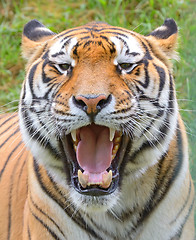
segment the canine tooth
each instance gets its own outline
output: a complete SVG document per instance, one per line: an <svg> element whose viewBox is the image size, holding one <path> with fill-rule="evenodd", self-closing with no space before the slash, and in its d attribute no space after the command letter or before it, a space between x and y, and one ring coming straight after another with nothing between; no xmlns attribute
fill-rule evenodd
<svg viewBox="0 0 196 240"><path fill-rule="evenodd" d="M111 170L107 173L103 174L102 179L102 183L101 187L104 188L108 188L110 185L112 181L112 170Z"/></svg>
<svg viewBox="0 0 196 240"><path fill-rule="evenodd" d="M113 141L115 134L115 129L111 128L109 128L110 130L110 141Z"/></svg>
<svg viewBox="0 0 196 240"><path fill-rule="evenodd" d="M88 175L83 174L81 170L78 170L78 179L80 183L83 188L86 188L88 184Z"/></svg>
<svg viewBox="0 0 196 240"><path fill-rule="evenodd" d="M77 140L76 135L76 130L72 130L71 133L71 134L73 141L77 142L76 141L76 138Z"/></svg>
<svg viewBox="0 0 196 240"><path fill-rule="evenodd" d="M77 149L77 145L75 144L73 146L76 153Z"/></svg>

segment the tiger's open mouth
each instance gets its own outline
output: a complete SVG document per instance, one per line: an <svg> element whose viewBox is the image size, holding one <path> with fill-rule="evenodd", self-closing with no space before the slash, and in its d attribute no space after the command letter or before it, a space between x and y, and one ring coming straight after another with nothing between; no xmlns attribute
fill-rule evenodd
<svg viewBox="0 0 196 240"><path fill-rule="evenodd" d="M123 139L122 133L113 129L107 127L94 124L92 124L73 131L68 135L63 138L62 142L63 150L66 155L68 159L71 159L71 165L70 172L71 182L76 191L83 194L96 196L110 194L115 191L118 185L119 181L119 169L120 163L123 157L125 150L122 143Z"/></svg>

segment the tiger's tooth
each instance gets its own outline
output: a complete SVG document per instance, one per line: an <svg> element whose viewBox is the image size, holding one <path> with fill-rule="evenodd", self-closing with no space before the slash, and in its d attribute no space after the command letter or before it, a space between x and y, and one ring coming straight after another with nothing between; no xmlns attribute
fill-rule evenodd
<svg viewBox="0 0 196 240"><path fill-rule="evenodd" d="M79 182L83 188L86 188L88 184L88 175L84 174L83 174L81 170L78 170L78 178Z"/></svg>
<svg viewBox="0 0 196 240"><path fill-rule="evenodd" d="M104 188L108 188L110 185L112 181L112 170L111 170L107 173L103 174L102 179L102 183L101 187Z"/></svg>
<svg viewBox="0 0 196 240"><path fill-rule="evenodd" d="M114 151L117 152L119 148L119 144L116 144L114 147Z"/></svg>
<svg viewBox="0 0 196 240"><path fill-rule="evenodd" d="M75 144L73 145L74 147L75 153L77 150L77 145Z"/></svg>
<svg viewBox="0 0 196 240"><path fill-rule="evenodd" d="M110 130L110 141L113 141L115 134L115 129L111 128L109 128Z"/></svg>
<svg viewBox="0 0 196 240"><path fill-rule="evenodd" d="M120 143L121 139L121 137L116 137L115 139L115 143Z"/></svg>
<svg viewBox="0 0 196 240"><path fill-rule="evenodd" d="M72 130L71 133L72 138L75 143L76 141L76 130Z"/></svg>

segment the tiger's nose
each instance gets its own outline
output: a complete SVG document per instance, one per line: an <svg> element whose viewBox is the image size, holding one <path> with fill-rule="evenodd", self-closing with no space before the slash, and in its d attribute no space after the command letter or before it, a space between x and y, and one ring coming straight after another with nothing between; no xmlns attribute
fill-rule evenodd
<svg viewBox="0 0 196 240"><path fill-rule="evenodd" d="M75 97L73 97L73 101L76 106L84 111L89 115L95 115L108 105L111 101L112 98L111 93L108 97L104 94L99 94L101 95L79 95Z"/></svg>

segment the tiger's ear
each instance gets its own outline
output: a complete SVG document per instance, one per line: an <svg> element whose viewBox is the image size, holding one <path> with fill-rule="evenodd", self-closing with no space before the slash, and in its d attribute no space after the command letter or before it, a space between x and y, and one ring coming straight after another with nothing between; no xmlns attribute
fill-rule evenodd
<svg viewBox="0 0 196 240"><path fill-rule="evenodd" d="M155 41L157 43L159 48L163 51L168 58L171 58L178 59L178 56L176 52L175 51L177 47L178 29L176 23L173 19L166 19L163 24L163 25L159 27L152 32L147 36L147 39L151 42L152 46Z"/></svg>
<svg viewBox="0 0 196 240"><path fill-rule="evenodd" d="M54 37L55 33L54 33L38 21L36 20L32 20L29 22L24 26L22 38L22 53L24 58L29 59L33 54L38 47L44 42Z"/></svg>

